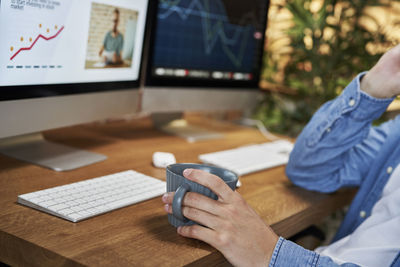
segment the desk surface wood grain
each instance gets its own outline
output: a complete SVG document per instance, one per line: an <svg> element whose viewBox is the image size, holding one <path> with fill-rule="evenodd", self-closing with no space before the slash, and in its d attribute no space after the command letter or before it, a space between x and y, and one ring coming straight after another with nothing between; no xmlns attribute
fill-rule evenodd
<svg viewBox="0 0 400 267"><path fill-rule="evenodd" d="M204 122L201 118L193 117L193 122L224 133L223 139L189 143L182 139L162 133L153 129L148 119L139 119L126 122L113 122L105 124L88 124L45 132L46 139L103 154L109 156L106 161L68 172L56 172L0 155L0 260L11 265L50 266L110 265L149 266L181 266L228 265L223 257L213 248L202 242L181 237L176 232L175 228L169 225L160 197L111 212L77 223L73 223L15 203L18 195L34 191L75 182L121 171L132 169L165 181L165 170L154 168L151 163L152 154L156 151L174 152L178 162L199 162L198 154L228 149L251 143L259 143L267 141L257 130L216 122ZM288 237L316 222L340 207L350 202L353 196L353 191L347 190L328 195L309 192L292 185L286 177L283 166L241 177L243 186L238 190L263 219L280 235Z"/></svg>

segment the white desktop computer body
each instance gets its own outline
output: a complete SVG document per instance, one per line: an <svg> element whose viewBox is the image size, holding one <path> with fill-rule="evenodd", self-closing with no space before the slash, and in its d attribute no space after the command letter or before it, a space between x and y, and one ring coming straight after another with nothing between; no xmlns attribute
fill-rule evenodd
<svg viewBox="0 0 400 267"><path fill-rule="evenodd" d="M0 153L57 170L69 170L105 159L105 156L75 149L45 141L40 135L40 131L137 112L139 97L140 73L143 45L149 0L90 0L22 1L2 0L0 8L0 98Z"/></svg>
<svg viewBox="0 0 400 267"><path fill-rule="evenodd" d="M192 0L170 1L158 0L154 2L149 15L149 27L150 33L147 40L145 84L142 102L142 111L154 114L156 126L168 132L176 134L191 140L196 140L186 134L194 131L182 128L179 123L175 130L175 122L170 123L168 113L172 113L171 118L177 118L176 112L189 111L211 111L238 110L249 113L255 106L261 95L258 86L261 69L269 1L263 0L244 1L240 0ZM205 133L197 137L200 139L218 137L218 134L201 131Z"/></svg>

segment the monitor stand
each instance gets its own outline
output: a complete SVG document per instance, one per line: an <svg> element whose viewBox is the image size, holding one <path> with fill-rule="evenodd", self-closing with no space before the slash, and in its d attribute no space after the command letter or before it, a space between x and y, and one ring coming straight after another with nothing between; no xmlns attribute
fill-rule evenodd
<svg viewBox="0 0 400 267"><path fill-rule="evenodd" d="M206 129L198 126L190 125L187 121L183 119L183 112L176 112L174 113L153 113L151 116L154 126L158 129L169 134L178 136L183 138L192 143L197 141L213 139L218 139L223 138L223 134Z"/></svg>
<svg viewBox="0 0 400 267"><path fill-rule="evenodd" d="M2 139L0 139L0 153L17 159L45 167L57 171L66 171L89 165L107 159L107 157L103 155L86 151L47 141L43 137L41 133L35 133L37 134L32 134Z"/></svg>

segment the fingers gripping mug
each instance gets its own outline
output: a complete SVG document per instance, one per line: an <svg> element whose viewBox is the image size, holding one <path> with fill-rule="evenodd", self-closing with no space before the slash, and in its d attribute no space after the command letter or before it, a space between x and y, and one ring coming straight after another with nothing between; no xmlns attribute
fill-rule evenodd
<svg viewBox="0 0 400 267"><path fill-rule="evenodd" d="M186 169L199 169L210 173L219 177L233 190L235 190L238 179L237 175L231 171L221 168L199 164L191 164L185 163L183 164L174 164L167 166L166 170L167 186L167 192L175 192L175 194L172 205L173 214L168 214L168 220L172 225L176 227L195 224L196 223L184 217L182 213L182 204L184 196L188 192L196 192L202 194L215 200L218 198L210 189L187 179L183 175L183 171Z"/></svg>

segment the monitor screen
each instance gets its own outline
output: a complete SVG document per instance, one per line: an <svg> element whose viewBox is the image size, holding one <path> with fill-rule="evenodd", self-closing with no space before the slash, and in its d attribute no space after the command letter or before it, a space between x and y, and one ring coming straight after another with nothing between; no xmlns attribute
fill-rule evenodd
<svg viewBox="0 0 400 267"><path fill-rule="evenodd" d="M148 2L148 0L33 0L26 1L12 0L0 0L0 34L1 38L0 47L0 100L4 100L57 95L137 87L139 78Z"/></svg>
<svg viewBox="0 0 400 267"><path fill-rule="evenodd" d="M147 74L147 85L173 86L226 86L230 87L257 86L260 73L269 1L265 0L179 0L175 1L163 0L158 0L155 14L152 15L153 20Z"/></svg>

